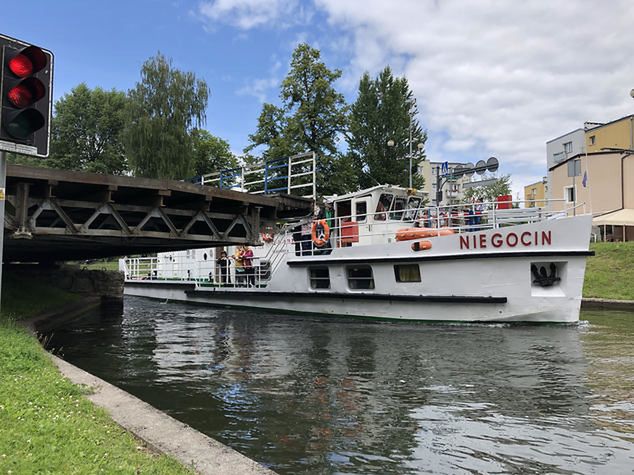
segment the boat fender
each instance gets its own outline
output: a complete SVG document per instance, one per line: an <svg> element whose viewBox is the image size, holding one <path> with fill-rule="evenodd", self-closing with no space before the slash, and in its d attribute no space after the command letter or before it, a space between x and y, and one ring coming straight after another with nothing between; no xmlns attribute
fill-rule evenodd
<svg viewBox="0 0 634 475"><path fill-rule="evenodd" d="M405 228L397 230L396 235L396 241L404 241L423 238L428 238L440 236L445 236L454 234L453 230L445 228Z"/></svg>
<svg viewBox="0 0 634 475"><path fill-rule="evenodd" d="M323 247L328 243L330 235L330 229L325 219L321 219L313 222L311 231L311 235L312 241L316 247Z"/></svg>
<svg viewBox="0 0 634 475"><path fill-rule="evenodd" d="M418 251L427 250L432 248L432 244L431 241L423 240L412 243L411 248L414 251Z"/></svg>

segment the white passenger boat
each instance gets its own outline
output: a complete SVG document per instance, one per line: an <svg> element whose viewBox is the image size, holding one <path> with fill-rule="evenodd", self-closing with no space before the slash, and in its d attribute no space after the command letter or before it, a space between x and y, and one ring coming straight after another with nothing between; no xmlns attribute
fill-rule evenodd
<svg viewBox="0 0 634 475"><path fill-rule="evenodd" d="M280 311L400 320L480 322L576 322L579 316L586 259L590 254L591 215L568 216L573 210L549 211L548 207L511 207L509 203L484 203L481 209L473 206L422 207L423 196L408 189L391 186L376 187L329 199L334 215L326 219L309 218L279 224L263 233L262 245L254 249L253 266L245 271L253 277L248 279L232 264L227 278L223 278L217 263L220 249L212 248L160 253L156 257L122 259L119 264L126 277L125 294L202 304L247 307Z"/></svg>

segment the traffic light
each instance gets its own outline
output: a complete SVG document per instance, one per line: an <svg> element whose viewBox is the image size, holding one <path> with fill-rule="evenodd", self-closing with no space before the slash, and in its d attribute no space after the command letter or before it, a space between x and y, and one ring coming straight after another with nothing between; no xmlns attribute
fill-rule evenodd
<svg viewBox="0 0 634 475"><path fill-rule="evenodd" d="M53 54L39 47L0 34L0 53L2 69L0 73L1 108L0 115L0 150L41 157L47 157L49 148L52 90Z"/></svg>

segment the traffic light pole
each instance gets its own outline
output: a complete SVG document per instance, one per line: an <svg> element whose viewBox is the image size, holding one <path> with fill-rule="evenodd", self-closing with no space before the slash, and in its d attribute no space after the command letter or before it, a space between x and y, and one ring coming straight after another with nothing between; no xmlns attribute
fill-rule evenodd
<svg viewBox="0 0 634 475"><path fill-rule="evenodd" d="M1 312L2 288L3 260L4 230L5 209L6 191L6 175L7 169L6 152L0 150L0 222L2 226L0 230L0 310Z"/></svg>

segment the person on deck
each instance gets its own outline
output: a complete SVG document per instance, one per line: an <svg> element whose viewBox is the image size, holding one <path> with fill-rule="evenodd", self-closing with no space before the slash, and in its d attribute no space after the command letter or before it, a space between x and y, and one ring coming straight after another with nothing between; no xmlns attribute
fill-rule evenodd
<svg viewBox="0 0 634 475"><path fill-rule="evenodd" d="M243 264L245 271L248 286L255 286L255 269L253 265L253 257L254 255L252 249L248 246L243 246L242 258Z"/></svg>
<svg viewBox="0 0 634 475"><path fill-rule="evenodd" d="M227 254L224 250L220 252L220 256L217 260L217 265L219 266L220 274L220 284L231 284L231 280L229 274L230 264L230 260Z"/></svg>
<svg viewBox="0 0 634 475"><path fill-rule="evenodd" d="M243 260L243 246L239 246L236 250L234 255L232 257L235 263L235 278L236 282L235 282L237 286L241 286L245 281L246 274L244 265Z"/></svg>

